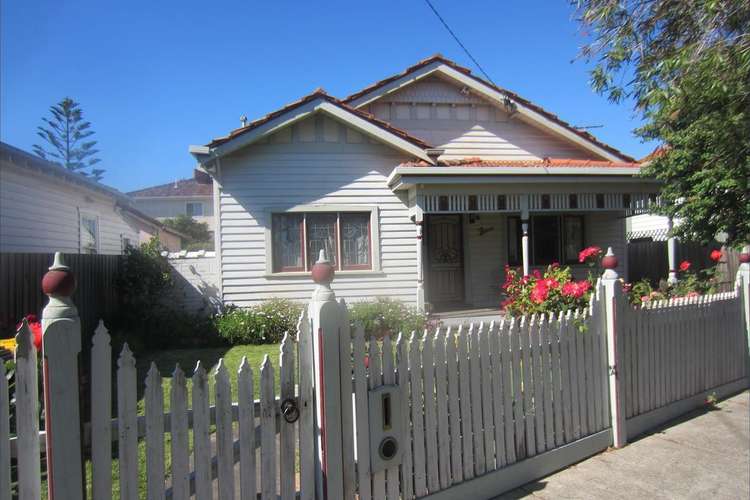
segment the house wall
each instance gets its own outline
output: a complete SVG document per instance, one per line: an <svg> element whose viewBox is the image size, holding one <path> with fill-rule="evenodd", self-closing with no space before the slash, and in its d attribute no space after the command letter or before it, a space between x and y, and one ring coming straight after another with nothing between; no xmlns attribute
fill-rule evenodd
<svg viewBox="0 0 750 500"><path fill-rule="evenodd" d="M440 159L456 159L468 157L480 157L485 159L532 160L547 157L589 159L598 159L589 152L571 143L523 122L517 116L512 117L489 102L473 94L462 94L456 85L445 81L436 76L431 76L384 97L365 108L372 114L401 128L437 147L447 151Z"/></svg>
<svg viewBox="0 0 750 500"><path fill-rule="evenodd" d="M275 296L304 301L310 298L314 285L308 274L289 277L266 275L266 262L270 257L265 241L265 226L270 225L269 208L287 209L297 205L325 204L375 206L379 208L379 242L381 273L356 273L338 272L333 287L338 297L351 301L368 299L374 296L386 296L416 303L416 230L409 217L405 194L396 196L386 185L386 178L397 164L408 159L392 149L377 143L331 119L316 115L280 131L268 139L222 159L220 177L220 238L221 280L224 301L246 306Z"/></svg>
<svg viewBox="0 0 750 500"><path fill-rule="evenodd" d="M150 216L158 219L173 218L177 216L186 214L186 204L189 202L199 202L203 203L204 216L193 216L197 222L206 223L210 231L215 231L215 223L213 202L211 196L203 196L201 197L189 197L147 198L133 197L135 207Z"/></svg>
<svg viewBox="0 0 750 500"><path fill-rule="evenodd" d="M641 235L646 236L651 234L654 239L661 240L666 239L668 228L668 217L656 215L645 214L628 217L626 221L627 234L634 233L636 236Z"/></svg>
<svg viewBox="0 0 750 500"><path fill-rule="evenodd" d="M0 252L44 253L57 251L75 253L80 252L80 231L79 212L85 212L99 217L99 254L122 254L123 237L133 242L139 241L137 229L129 224L115 208L114 200L95 191L71 184L65 181L18 167L4 159L0 159Z"/></svg>

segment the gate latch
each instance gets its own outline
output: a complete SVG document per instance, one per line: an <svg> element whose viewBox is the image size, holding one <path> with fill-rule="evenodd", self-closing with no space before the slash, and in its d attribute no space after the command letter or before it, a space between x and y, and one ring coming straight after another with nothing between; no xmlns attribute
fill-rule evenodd
<svg viewBox="0 0 750 500"><path fill-rule="evenodd" d="M300 413L296 400L293 398L287 398L282 402L280 407L282 416L287 423L294 423L299 419Z"/></svg>

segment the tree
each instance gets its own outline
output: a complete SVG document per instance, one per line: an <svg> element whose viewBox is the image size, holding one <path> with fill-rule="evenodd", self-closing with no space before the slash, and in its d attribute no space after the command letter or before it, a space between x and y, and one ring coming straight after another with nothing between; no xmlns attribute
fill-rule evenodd
<svg viewBox="0 0 750 500"><path fill-rule="evenodd" d="M99 151L95 148L97 141L88 139L95 133L91 128L91 123L83 120L83 113L79 104L67 96L58 103L50 107L51 118L42 117L42 121L47 125L38 127L37 134L47 143L47 147L37 144L33 145L34 152L43 159L47 159L61 164L70 170L92 177L97 181L101 180L104 170L93 166L101 161L95 156Z"/></svg>
<svg viewBox="0 0 750 500"><path fill-rule="evenodd" d="M195 220L189 216L182 214L172 219L166 219L162 222L167 226L187 236L187 240L183 239L182 244L183 248L189 250L194 249L213 250L214 242L211 234L206 223L202 223Z"/></svg>
<svg viewBox="0 0 750 500"><path fill-rule="evenodd" d="M594 89L614 102L632 98L636 111L646 123L634 132L645 140L656 140L663 145L642 172L663 182L661 194L662 206L656 209L657 213L681 218L675 233L684 238L707 243L721 233L725 233L728 245L737 246L750 241L750 191L747 186L750 175L750 3L742 0L644 0L623 2L619 0L574 0L582 30L591 40L581 51L582 58L594 62L591 82Z"/></svg>

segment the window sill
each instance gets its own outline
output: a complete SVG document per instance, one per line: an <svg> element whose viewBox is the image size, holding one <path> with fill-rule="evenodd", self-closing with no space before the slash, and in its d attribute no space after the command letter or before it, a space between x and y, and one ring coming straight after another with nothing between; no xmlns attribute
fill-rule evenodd
<svg viewBox="0 0 750 500"><path fill-rule="evenodd" d="M380 270L348 270L338 271L338 270L334 272L336 277L342 277L340 276L350 277L367 276L365 277L380 276L384 276L387 274ZM308 278L312 281L310 272L298 272L287 272L267 273L263 276L268 279L281 278Z"/></svg>

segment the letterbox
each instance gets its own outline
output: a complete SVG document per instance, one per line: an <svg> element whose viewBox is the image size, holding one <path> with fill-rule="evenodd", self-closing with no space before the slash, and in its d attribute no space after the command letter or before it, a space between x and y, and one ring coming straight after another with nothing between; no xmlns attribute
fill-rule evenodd
<svg viewBox="0 0 750 500"><path fill-rule="evenodd" d="M370 435L371 473L375 473L401 463L402 452L404 444L404 434L402 409L400 389L398 385L384 385L369 391L369 413Z"/></svg>

